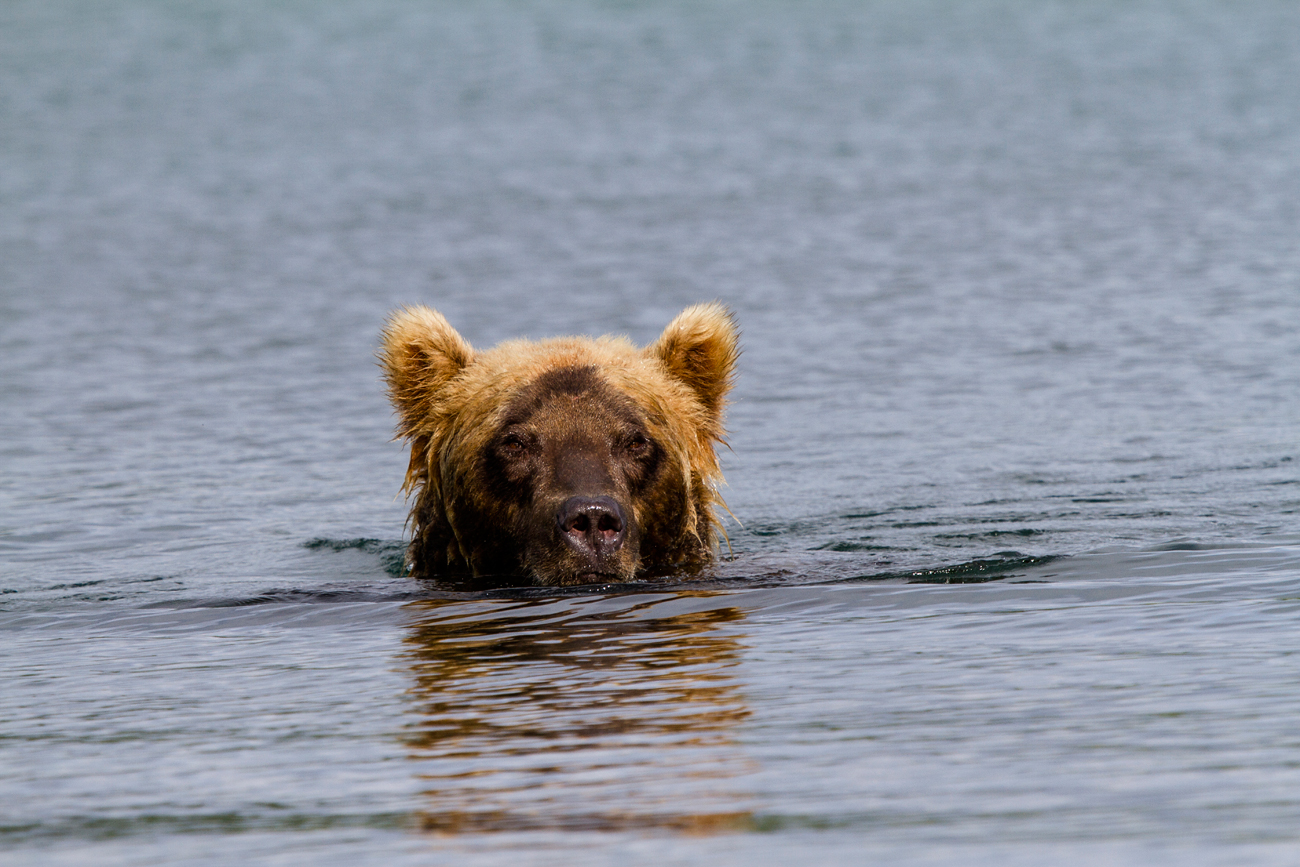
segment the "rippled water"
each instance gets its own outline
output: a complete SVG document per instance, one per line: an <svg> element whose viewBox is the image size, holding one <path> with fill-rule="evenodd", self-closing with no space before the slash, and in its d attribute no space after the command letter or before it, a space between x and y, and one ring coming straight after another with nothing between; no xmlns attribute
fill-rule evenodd
<svg viewBox="0 0 1300 867"><path fill-rule="evenodd" d="M7 863L603 863L1290 864L1300 848L1300 136L1300 11L1288 3L360 3L131 3L11 2L0 9L0 842ZM384 314L401 303L433 303L477 346L520 335L621 332L647 343L682 306L717 297L736 311L745 344L727 454L730 550L714 576L698 582L467 594L401 578L403 460L372 358Z"/></svg>

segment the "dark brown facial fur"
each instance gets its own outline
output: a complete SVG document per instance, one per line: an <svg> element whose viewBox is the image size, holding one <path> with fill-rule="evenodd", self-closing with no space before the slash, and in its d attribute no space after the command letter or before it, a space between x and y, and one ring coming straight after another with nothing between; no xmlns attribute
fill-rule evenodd
<svg viewBox="0 0 1300 867"><path fill-rule="evenodd" d="M548 585L630 580L644 570L643 539L649 531L658 550L660 537L681 534L682 527L661 527L674 516L658 517L646 528L644 518L657 510L644 508L644 502L683 496L684 480L670 478L648 421L634 403L609 386L594 366L553 369L526 386L505 409L476 465L476 483L464 486L465 493L478 492L455 504L457 514L476 523L508 514L509 539L498 538L480 557L485 569L528 575Z"/></svg>

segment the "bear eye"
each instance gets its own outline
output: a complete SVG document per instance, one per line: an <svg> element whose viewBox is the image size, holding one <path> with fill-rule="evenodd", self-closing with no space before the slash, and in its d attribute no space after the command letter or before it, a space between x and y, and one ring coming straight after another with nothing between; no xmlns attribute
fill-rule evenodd
<svg viewBox="0 0 1300 867"><path fill-rule="evenodd" d="M526 445L522 437L514 433L509 433L504 436L501 441L501 446L504 451L511 454L518 454L523 452Z"/></svg>
<svg viewBox="0 0 1300 867"><path fill-rule="evenodd" d="M629 439L627 443L628 450L635 454L645 452L650 447L650 441L645 435L638 432L633 434Z"/></svg>

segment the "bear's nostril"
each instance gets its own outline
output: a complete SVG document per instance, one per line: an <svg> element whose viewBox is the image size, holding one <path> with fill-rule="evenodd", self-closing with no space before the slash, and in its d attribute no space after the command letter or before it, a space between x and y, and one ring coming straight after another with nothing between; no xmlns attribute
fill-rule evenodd
<svg viewBox="0 0 1300 867"><path fill-rule="evenodd" d="M617 551L623 543L625 523L621 508L616 501L609 497L573 497L562 504L559 513L559 528L564 539L580 552L590 557L605 557Z"/></svg>

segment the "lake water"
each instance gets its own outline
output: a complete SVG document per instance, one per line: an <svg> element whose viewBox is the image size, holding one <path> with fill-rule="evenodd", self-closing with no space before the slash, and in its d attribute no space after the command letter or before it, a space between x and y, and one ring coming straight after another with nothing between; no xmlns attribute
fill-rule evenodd
<svg viewBox="0 0 1300 867"><path fill-rule="evenodd" d="M1300 6L1287 2L611 2L14 2L0 7L0 847L6 864L1051 864L1296 864L1300 850ZM726 469L730 547L715 576L693 583L463 594L402 579L404 456L372 357L386 312L407 302L436 305L477 346L516 336L618 332L648 343L682 306L715 297L733 307L745 335Z"/></svg>

